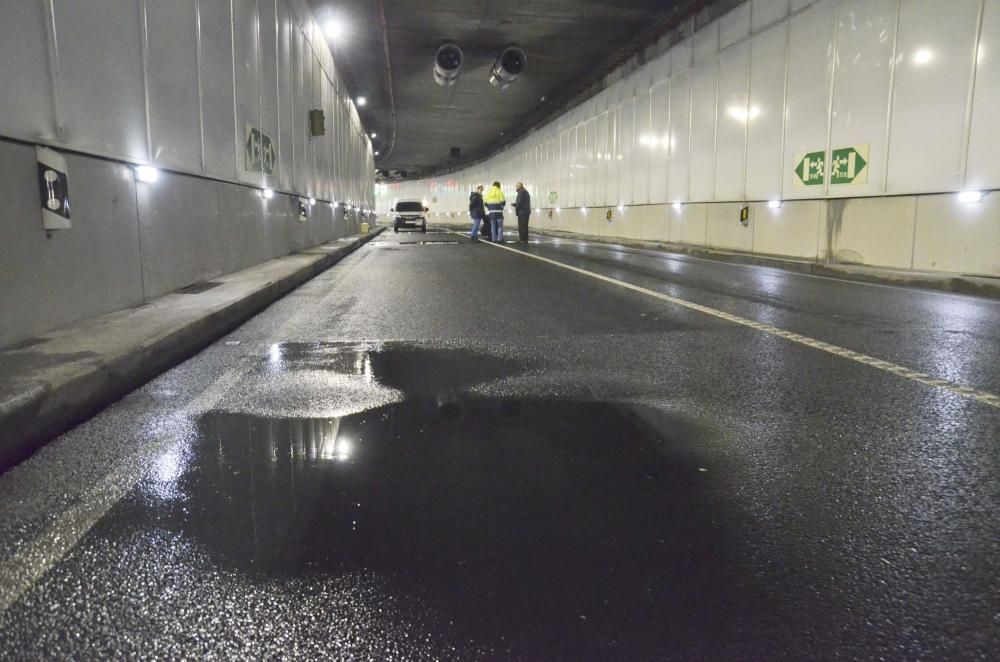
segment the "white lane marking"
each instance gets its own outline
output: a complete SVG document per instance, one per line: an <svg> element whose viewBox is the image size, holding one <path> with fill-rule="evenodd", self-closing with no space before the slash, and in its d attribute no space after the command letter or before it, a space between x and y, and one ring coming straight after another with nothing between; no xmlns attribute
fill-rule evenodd
<svg viewBox="0 0 1000 662"><path fill-rule="evenodd" d="M614 248L646 256L653 259L662 258L678 262L695 261L744 269L766 269L793 276L827 280L849 285L890 289L914 293L913 288L899 285L893 285L851 279L843 277L816 274L784 269L778 266L747 264L697 256L685 253L662 251L619 244L609 244L578 239L538 233L538 236L569 243L573 242L588 246ZM952 297L970 297L975 295L961 292L943 291L931 289L919 289L919 295L926 295ZM1000 305L1000 299L977 297L976 300L982 303Z"/></svg>
<svg viewBox="0 0 1000 662"><path fill-rule="evenodd" d="M60 513L35 538L21 546L16 554L0 562L0 614L8 609L47 572L72 550L93 526L148 474L154 461L186 441L174 428L168 428L137 450L136 454L114 466L99 482L83 493L75 503ZM237 363L176 412L179 419L189 418L211 410L243 377L261 357L260 354L250 354L237 359ZM280 338L286 337L289 330L310 312L302 309L287 319L272 336Z"/></svg>
<svg viewBox="0 0 1000 662"><path fill-rule="evenodd" d="M491 242L481 242L493 247L506 250L602 281L743 326L747 327L874 368L929 386L942 389L951 393L1000 409L1000 396L988 392L980 391L896 364L769 325L705 306L583 269L554 260Z"/></svg>

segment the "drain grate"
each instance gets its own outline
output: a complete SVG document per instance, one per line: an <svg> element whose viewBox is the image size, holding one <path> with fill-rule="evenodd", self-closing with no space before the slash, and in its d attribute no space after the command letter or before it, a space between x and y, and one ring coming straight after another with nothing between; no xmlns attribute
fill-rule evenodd
<svg viewBox="0 0 1000 662"><path fill-rule="evenodd" d="M188 294L198 294L222 285L224 283L220 282L207 281L201 283L193 284L179 289L177 293Z"/></svg>

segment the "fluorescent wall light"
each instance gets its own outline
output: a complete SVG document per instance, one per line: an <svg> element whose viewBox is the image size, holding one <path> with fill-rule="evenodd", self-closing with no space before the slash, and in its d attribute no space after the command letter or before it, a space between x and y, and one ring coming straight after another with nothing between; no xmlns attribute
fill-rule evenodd
<svg viewBox="0 0 1000 662"><path fill-rule="evenodd" d="M781 200L774 199L768 201L768 207L771 209L776 209L781 207L783 203Z"/></svg>
<svg viewBox="0 0 1000 662"><path fill-rule="evenodd" d="M261 192L262 197L265 199L272 199L274 196L274 191L269 188L264 188Z"/></svg>
<svg viewBox="0 0 1000 662"><path fill-rule="evenodd" d="M327 37L334 41L338 40L343 36L345 31L343 22L337 18L332 18L324 25L324 31Z"/></svg>
<svg viewBox="0 0 1000 662"><path fill-rule="evenodd" d="M761 111L759 107L753 106L748 107L742 106L731 106L727 108L727 114L734 119L743 122L754 119L759 116Z"/></svg>
<svg viewBox="0 0 1000 662"><path fill-rule="evenodd" d="M135 168L135 177L137 181L148 183L155 183L159 178L159 170L153 166L145 165L140 165Z"/></svg>
<svg viewBox="0 0 1000 662"><path fill-rule="evenodd" d="M314 197L310 197L308 200L309 205L312 206L316 204L316 200Z"/></svg>
<svg viewBox="0 0 1000 662"><path fill-rule="evenodd" d="M673 206L674 210L679 211L682 209L683 205L682 201L676 200L678 201L674 201Z"/></svg>
<svg viewBox="0 0 1000 662"><path fill-rule="evenodd" d="M979 191L964 191L959 193L959 201L965 203L977 203L981 202L984 196L983 192Z"/></svg>
<svg viewBox="0 0 1000 662"><path fill-rule="evenodd" d="M366 105L367 101L365 97L363 96L359 96L356 100L356 104L358 107L362 107Z"/></svg>

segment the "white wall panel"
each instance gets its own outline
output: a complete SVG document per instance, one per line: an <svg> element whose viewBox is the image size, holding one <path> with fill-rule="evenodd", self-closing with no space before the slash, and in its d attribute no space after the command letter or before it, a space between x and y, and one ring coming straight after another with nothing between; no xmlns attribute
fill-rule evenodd
<svg viewBox="0 0 1000 662"><path fill-rule="evenodd" d="M586 143L585 160L586 170L584 203L588 206L596 206L602 202L598 194L598 186L597 167L600 162L597 158L597 118L592 118L587 121L586 128Z"/></svg>
<svg viewBox="0 0 1000 662"><path fill-rule="evenodd" d="M608 146L608 112L604 111L596 119L596 141L595 150L598 158L595 164L596 176L595 194L595 205L607 205L608 201L606 180L609 155Z"/></svg>
<svg viewBox="0 0 1000 662"><path fill-rule="evenodd" d="M696 64L705 60L719 51L719 21L717 20L710 23L694 34L693 39L693 63Z"/></svg>
<svg viewBox="0 0 1000 662"><path fill-rule="evenodd" d="M277 50L276 13L275 0L257 0L260 18L259 27L259 62L260 108L260 128L271 137L276 147L280 134L278 114L278 86L277 73L278 69ZM278 187L280 174L283 164L278 153L278 159L273 177L266 179L269 186Z"/></svg>
<svg viewBox="0 0 1000 662"><path fill-rule="evenodd" d="M242 145L237 142L234 121L233 52L231 18L229 3L217 2L200 2L201 36L201 54L202 110L204 125L205 153L205 171L212 176L234 181L237 177L237 152L242 160ZM242 136L242 127L238 130Z"/></svg>
<svg viewBox="0 0 1000 662"><path fill-rule="evenodd" d="M198 77L196 0L176 0L169 3L147 2L148 51L147 82L149 94L152 150L151 160L157 164L193 171L201 171L201 138Z"/></svg>
<svg viewBox="0 0 1000 662"><path fill-rule="evenodd" d="M325 150L321 149L322 145L322 138L310 138L308 140L308 164L311 175L307 190L301 192L311 196L321 196L322 192L325 169ZM307 98L307 109L301 112L307 113L308 109L322 108L322 96L324 79L322 70L318 59L311 49L309 55L310 64L309 73L310 80ZM361 203L361 190L355 193L357 204ZM359 144L356 158L360 159L362 154ZM351 136L354 141L359 140L355 136Z"/></svg>
<svg viewBox="0 0 1000 662"><path fill-rule="evenodd" d="M720 18L719 22L720 38L720 49L725 49L741 40L746 38L750 34L751 20L751 3L747 1L732 10Z"/></svg>
<svg viewBox="0 0 1000 662"><path fill-rule="evenodd" d="M973 51L980 0L949 0L946 12L938 0L906 0L901 2L888 167L887 193L955 190L961 186L962 165L965 140L966 103L971 85Z"/></svg>
<svg viewBox="0 0 1000 662"><path fill-rule="evenodd" d="M633 181L635 119L635 98L631 97L624 101L621 106L620 119L619 146L619 186L618 191L619 203L632 204L634 190Z"/></svg>
<svg viewBox="0 0 1000 662"><path fill-rule="evenodd" d="M752 0L752 31L756 32L786 17L789 11L789 0Z"/></svg>
<svg viewBox="0 0 1000 662"><path fill-rule="evenodd" d="M651 155L649 173L649 203L662 203L667 201L667 187L669 156L669 145L670 131L669 126L670 82L666 81L658 84L651 89L651 105L650 145Z"/></svg>
<svg viewBox="0 0 1000 662"><path fill-rule="evenodd" d="M291 53L293 22L288 6L285 2L278 2L276 6L278 14L277 66L278 72L278 94L277 92L279 127L277 137L279 153L279 165L278 170L280 187L284 190L292 190L293 136L295 119L292 104L292 88L291 84L292 70ZM336 109L334 104L326 114L326 130L335 137L335 142L339 140L339 135L334 132L334 116ZM334 148L334 157L338 151Z"/></svg>
<svg viewBox="0 0 1000 662"><path fill-rule="evenodd" d="M668 200L689 201L690 151L691 91L691 74L687 71L673 76L670 83L669 119L670 127L668 186L667 190Z"/></svg>
<svg viewBox="0 0 1000 662"><path fill-rule="evenodd" d="M308 104L308 91L311 84L310 74L311 56L302 31L295 28L293 32L292 49L292 112L295 117L305 117ZM308 188L308 180L310 176L307 129L304 122L295 124L292 143L294 152L293 169L294 191L305 192ZM354 134L349 119L349 103L345 100L342 109L341 143L343 146L345 162L349 164L345 173L346 179L343 191L337 201L345 201L351 197L350 189L353 178L353 160L351 156L350 144Z"/></svg>
<svg viewBox="0 0 1000 662"><path fill-rule="evenodd" d="M71 147L103 154L141 160L148 158L145 112L145 98L139 3L135 0L106 0L98 13L87 2L61 2L55 4L55 21L59 44L60 69L60 107L66 131L64 141Z"/></svg>
<svg viewBox="0 0 1000 662"><path fill-rule="evenodd" d="M255 184L262 184L262 175L247 170L244 154L245 124L260 127L260 99L258 57L258 21L256 0L234 0L233 5L234 13L235 69L236 93L236 117L237 135L240 142L239 158L237 163L240 181Z"/></svg>
<svg viewBox="0 0 1000 662"><path fill-rule="evenodd" d="M669 52L670 62L670 69L671 75L684 71L690 68L692 64L693 52L693 38L688 38L674 45Z"/></svg>
<svg viewBox="0 0 1000 662"><path fill-rule="evenodd" d="M578 126L571 126L567 132L567 144L568 148L567 163L567 195L566 206L575 206L579 204L580 180L581 173L579 160L578 139Z"/></svg>
<svg viewBox="0 0 1000 662"><path fill-rule="evenodd" d="M651 153L653 148L653 138L650 122L650 92L647 86L638 92L636 99L633 156L633 185L632 204L646 204L649 200L649 186Z"/></svg>
<svg viewBox="0 0 1000 662"><path fill-rule="evenodd" d="M670 53L666 52L658 56L648 65L650 70L651 77L650 79L651 85L655 85L667 81L671 74L671 62Z"/></svg>
<svg viewBox="0 0 1000 662"><path fill-rule="evenodd" d="M1000 188L1000 91L1000 2L988 1L985 5L978 56L967 173L965 187L977 189L988 188Z"/></svg>
<svg viewBox="0 0 1000 662"><path fill-rule="evenodd" d="M737 201L744 199L745 177L745 154L747 146L748 98L748 85L750 50L749 42L745 41L722 52L720 56L717 117L718 127L716 145L715 196L717 200Z"/></svg>
<svg viewBox="0 0 1000 662"><path fill-rule="evenodd" d="M0 64L0 89L7 91L0 95L0 134L26 139L52 139L56 137L56 132L47 40L46 16L41 2L26 2L22 0L0 0L0 13L6 26L0 39L0 63L17 62L19 66L8 66Z"/></svg>
<svg viewBox="0 0 1000 662"><path fill-rule="evenodd" d="M750 88L746 185L746 197L751 200L767 200L781 198L782 152L781 144L783 131L785 84L785 62L788 32L786 23L781 23L753 37L751 42L750 67Z"/></svg>
<svg viewBox="0 0 1000 662"><path fill-rule="evenodd" d="M832 108L831 150L857 145L867 146L869 150L867 176L858 177L858 183L846 184L831 184L829 190L831 196L845 197L879 193L882 189L885 160L885 149L891 73L895 37L898 0L843 0L837 8L837 61ZM859 183L866 178L868 183Z"/></svg>
<svg viewBox="0 0 1000 662"><path fill-rule="evenodd" d="M566 129L559 133L559 145L556 164L557 168L556 182L557 200L556 206L562 207L571 204L569 192L569 152L570 144L569 133Z"/></svg>
<svg viewBox="0 0 1000 662"><path fill-rule="evenodd" d="M619 174L621 167L620 151L621 131L621 111L620 106L614 105L609 112L609 124L608 149L610 156L607 165L606 185L607 189L606 197L608 205L614 205L619 203L621 199L620 190L620 179Z"/></svg>
<svg viewBox="0 0 1000 662"><path fill-rule="evenodd" d="M783 197L790 198L823 197L825 186L798 186L795 171L798 161L797 156L807 153L825 152L827 144L834 20L834 3L830 0L824 0L791 19L788 59L788 79L786 99L786 115L784 152Z"/></svg>
<svg viewBox="0 0 1000 662"><path fill-rule="evenodd" d="M715 165L715 150L719 59L715 58L697 65L692 70L692 107L690 173L690 200L695 201L710 201L714 199Z"/></svg>

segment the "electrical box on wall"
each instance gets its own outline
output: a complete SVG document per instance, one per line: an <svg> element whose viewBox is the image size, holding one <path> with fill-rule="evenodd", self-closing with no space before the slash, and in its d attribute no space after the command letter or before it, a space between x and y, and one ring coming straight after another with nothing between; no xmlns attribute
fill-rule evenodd
<svg viewBox="0 0 1000 662"><path fill-rule="evenodd" d="M740 210L739 220L740 224L745 227L749 225L750 211L750 206L743 206Z"/></svg>
<svg viewBox="0 0 1000 662"><path fill-rule="evenodd" d="M46 231L71 229L67 166L65 157L51 149L36 146L37 158L37 168L43 226Z"/></svg>
<svg viewBox="0 0 1000 662"><path fill-rule="evenodd" d="M324 111L320 109L311 109L309 112L309 126L310 136L314 137L325 135L325 118Z"/></svg>
<svg viewBox="0 0 1000 662"><path fill-rule="evenodd" d="M299 200L298 205L298 218L299 222L307 222L308 218L308 208L306 204L301 200Z"/></svg>

